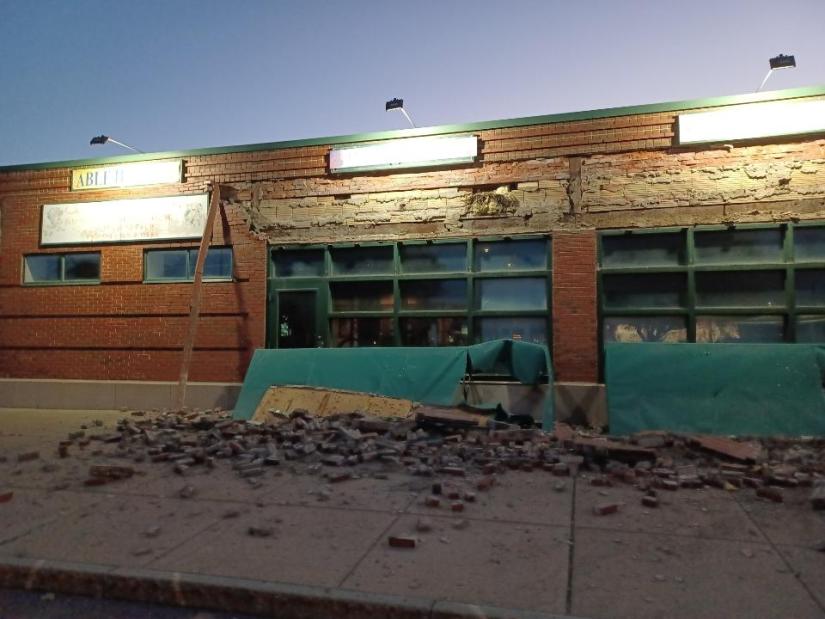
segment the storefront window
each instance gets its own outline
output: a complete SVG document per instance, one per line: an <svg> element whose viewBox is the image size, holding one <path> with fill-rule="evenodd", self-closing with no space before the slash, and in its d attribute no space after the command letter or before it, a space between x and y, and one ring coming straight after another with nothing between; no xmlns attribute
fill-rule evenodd
<svg viewBox="0 0 825 619"><path fill-rule="evenodd" d="M393 273L393 250L391 246L374 247L333 248L331 252L334 275L361 275Z"/></svg>
<svg viewBox="0 0 825 619"><path fill-rule="evenodd" d="M794 229L794 238L795 258L796 262L818 261L825 262L825 227L810 227L800 226Z"/></svg>
<svg viewBox="0 0 825 619"><path fill-rule="evenodd" d="M465 318L402 318L400 322L401 326L403 345L408 346L459 346L468 344L468 326Z"/></svg>
<svg viewBox="0 0 825 619"><path fill-rule="evenodd" d="M475 247L475 268L479 272L526 270L543 270L547 268L548 262L548 243L544 240L514 240L510 241L500 241L478 242Z"/></svg>
<svg viewBox="0 0 825 619"><path fill-rule="evenodd" d="M413 281L400 281L401 301L401 308L406 309L464 309L467 305L467 280L413 280Z"/></svg>
<svg viewBox="0 0 825 619"><path fill-rule="evenodd" d="M485 278L476 280L476 308L482 310L505 311L542 310L547 309L547 284L544 278L523 278L489 279Z"/></svg>
<svg viewBox="0 0 825 619"><path fill-rule="evenodd" d="M348 246L275 248L271 250L270 287L279 293L269 297L276 304L285 291L315 290L318 324L324 327L319 339L330 346L452 346L503 338L550 344L550 238L526 238L451 240L436 242L402 241L371 246ZM278 345L278 337L272 335L270 326L269 345ZM272 315L277 315L278 309L272 307Z"/></svg>
<svg viewBox="0 0 825 619"><path fill-rule="evenodd" d="M717 229L688 228L660 233L609 232L601 234L600 303L603 342L691 341L700 342L825 342L825 226L789 223L771 226ZM685 259L671 260L677 253Z"/></svg>
<svg viewBox="0 0 825 619"><path fill-rule="evenodd" d="M400 249L401 269L403 273L424 273L461 272L467 270L467 254L466 243L451 243L447 244L401 244Z"/></svg>
<svg viewBox="0 0 825 619"><path fill-rule="evenodd" d="M741 230L709 231L695 233L695 251L697 264L706 263L737 263L782 262L783 230L775 229Z"/></svg>
<svg viewBox="0 0 825 619"><path fill-rule="evenodd" d="M547 323L544 319L535 317L529 318L507 318L492 317L488 318L481 318L476 320L476 335L475 339L476 343L498 339L510 339L546 345L548 341L547 334Z"/></svg>
<svg viewBox="0 0 825 619"><path fill-rule="evenodd" d="M394 342L392 327L392 320L388 318L333 318L331 322L331 334L334 347L357 347L380 346L392 346Z"/></svg>
<svg viewBox="0 0 825 619"><path fill-rule="evenodd" d="M274 254L274 272L277 277L318 277L324 275L325 271L324 262L324 251L320 250L291 250L276 252Z"/></svg>
<svg viewBox="0 0 825 619"><path fill-rule="evenodd" d="M642 265L651 266L674 266L685 264L685 244L684 233L648 234L642 234L615 236L605 236L602 240L602 264L607 267L638 267Z"/></svg>
<svg viewBox="0 0 825 619"><path fill-rule="evenodd" d="M335 282L330 285L332 297L332 307L334 311L357 311L380 310L391 310L393 306L393 285L389 280L382 282Z"/></svg>

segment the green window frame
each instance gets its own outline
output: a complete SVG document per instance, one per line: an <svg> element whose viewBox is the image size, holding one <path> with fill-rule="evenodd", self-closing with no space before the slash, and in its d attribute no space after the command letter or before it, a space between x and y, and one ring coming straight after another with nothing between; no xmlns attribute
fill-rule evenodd
<svg viewBox="0 0 825 619"><path fill-rule="evenodd" d="M21 273L23 286L78 285L95 285L100 284L101 262L101 252L85 252L28 254L23 256Z"/></svg>
<svg viewBox="0 0 825 619"><path fill-rule="evenodd" d="M603 343L612 341L717 342L825 342L825 220L778 224L740 224L733 226L711 226L605 231L599 234L599 291L600 337Z"/></svg>
<svg viewBox="0 0 825 619"><path fill-rule="evenodd" d="M148 249L144 251L143 272L143 283L177 283L192 282L199 249L200 248L178 248ZM208 248L204 265L203 282L228 282L233 281L234 258L232 248L217 246ZM176 272L167 274L158 272L167 268L167 263L179 265Z"/></svg>
<svg viewBox="0 0 825 619"><path fill-rule="evenodd" d="M364 344L335 340L334 334L351 334L358 319L372 319L371 328L375 336L370 345L417 346L466 345L506 335L551 346L551 299L552 295L551 240L542 234L465 239L420 240L326 245L281 246L270 248L269 271L270 303L274 303L279 289L316 289L320 294L319 310L324 318L324 339L329 347ZM274 348L278 343L270 323L268 342Z"/></svg>

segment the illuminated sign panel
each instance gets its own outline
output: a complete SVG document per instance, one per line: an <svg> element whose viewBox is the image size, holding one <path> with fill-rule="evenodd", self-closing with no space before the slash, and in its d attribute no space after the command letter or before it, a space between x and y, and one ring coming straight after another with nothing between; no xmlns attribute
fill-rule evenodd
<svg viewBox="0 0 825 619"><path fill-rule="evenodd" d="M76 169L72 171L72 183L71 187L72 191L131 187L161 184L179 183L182 179L182 160L169 160L165 161L154 161L127 163L116 165Z"/></svg>
<svg viewBox="0 0 825 619"><path fill-rule="evenodd" d="M345 172L386 169L434 166L474 161L478 153L478 140L476 136L464 136L405 138L373 143L342 147L334 147L330 152L330 171L335 172Z"/></svg>
<svg viewBox="0 0 825 619"><path fill-rule="evenodd" d="M60 204L47 204L43 206L41 228L41 245L86 244L131 241L201 238L204 229L208 206L208 194L197 195Z"/></svg>
<svg viewBox="0 0 825 619"><path fill-rule="evenodd" d="M678 132L680 144L693 144L731 141L811 133L825 131L825 100L809 100L807 101L785 101L739 105L711 111L682 114L678 115Z"/></svg>

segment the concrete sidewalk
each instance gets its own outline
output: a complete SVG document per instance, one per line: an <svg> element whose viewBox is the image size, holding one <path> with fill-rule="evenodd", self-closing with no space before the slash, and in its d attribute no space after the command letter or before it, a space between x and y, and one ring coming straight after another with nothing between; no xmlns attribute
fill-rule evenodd
<svg viewBox="0 0 825 619"><path fill-rule="evenodd" d="M0 586L82 593L298 617L361 616L447 617L548 616L671 618L706 616L800 618L825 617L825 554L813 548L825 538L825 516L809 509L806 490L785 491L786 503L775 504L756 499L751 491L683 490L665 494L658 509L643 508L633 487L591 487L586 472L555 490L558 479L543 471L508 472L460 513L423 505L436 478L412 477L402 470L330 484L317 476L292 473L288 464L267 468L263 484L255 489L221 461L213 471L174 475L169 464L135 464L143 475L101 486L83 486L89 464L125 462L92 455L93 445L79 455L57 459L56 444L82 424L100 420L110 429L123 413L0 410L0 485L0 492L13 491L12 500L0 504ZM414 534L420 541L415 549L391 548L389 535ZM623 502L620 512L598 517L592 506L607 501ZM37 460L17 463L18 453L38 449ZM196 490L190 499L179 496L185 484Z"/></svg>

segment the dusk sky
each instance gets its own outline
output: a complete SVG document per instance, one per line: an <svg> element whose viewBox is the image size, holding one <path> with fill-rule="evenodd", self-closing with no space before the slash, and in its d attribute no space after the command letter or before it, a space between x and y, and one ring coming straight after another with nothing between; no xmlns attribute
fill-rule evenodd
<svg viewBox="0 0 825 619"><path fill-rule="evenodd" d="M754 92L766 73L769 58L781 52L796 55L798 68L774 73L765 90L825 84L825 0L603 0L508 0L383 0L294 1L258 0L0 0L0 112L0 165L128 154L115 145L89 147L90 137L103 133L148 152L277 141L406 128L402 114L384 112L384 101L401 96L418 127Z"/></svg>

